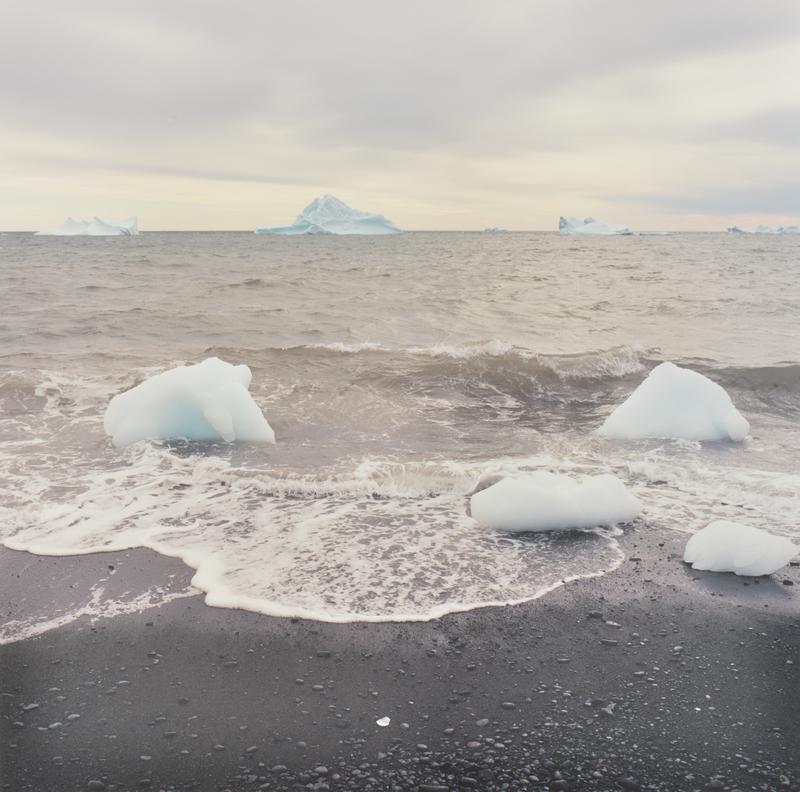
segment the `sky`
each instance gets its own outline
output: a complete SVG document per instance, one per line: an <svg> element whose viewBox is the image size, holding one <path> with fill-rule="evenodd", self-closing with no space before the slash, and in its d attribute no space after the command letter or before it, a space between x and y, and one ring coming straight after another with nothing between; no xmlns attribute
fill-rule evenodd
<svg viewBox="0 0 800 792"><path fill-rule="evenodd" d="M0 30L0 230L35 230L60 224L66 216L116 218L137 214L141 229L244 229L289 223L316 194L332 193L358 209L379 212L406 229L557 229L559 214L588 215L645 230L722 230L729 224L800 222L800 3L796 0L539 0L489 0L187 1L4 0Z"/></svg>

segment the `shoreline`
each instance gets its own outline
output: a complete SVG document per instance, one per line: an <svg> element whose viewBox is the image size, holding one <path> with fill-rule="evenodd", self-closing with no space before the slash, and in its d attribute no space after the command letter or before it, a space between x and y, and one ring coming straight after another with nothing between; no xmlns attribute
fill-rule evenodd
<svg viewBox="0 0 800 792"><path fill-rule="evenodd" d="M523 604L475 609L424 622L316 622L206 606L201 595L181 596L159 606L89 622L85 617L22 641L0 645L0 777L3 789L61 792L68 789L280 790L639 789L800 789L800 743L795 701L800 682L800 567L788 566L770 578L750 579L691 570L679 560L685 536L644 526L617 537L627 559L613 572L570 582ZM193 571L178 561L143 550L70 557L37 556L0 549L0 599L5 621L89 590L103 578L108 597L160 588L166 596L186 590ZM389 716L386 728L375 722Z"/></svg>

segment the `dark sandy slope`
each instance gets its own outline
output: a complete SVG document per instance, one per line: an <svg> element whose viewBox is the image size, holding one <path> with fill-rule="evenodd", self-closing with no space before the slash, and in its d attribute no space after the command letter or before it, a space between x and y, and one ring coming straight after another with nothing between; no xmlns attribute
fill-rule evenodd
<svg viewBox="0 0 800 792"><path fill-rule="evenodd" d="M798 789L800 758L800 569L793 567L758 581L693 572L679 561L683 538L642 529L628 532L622 543L629 558L618 571L604 577L571 583L539 600L521 606L485 609L421 624L337 625L270 618L251 613L208 608L199 596L178 600L137 615L69 624L40 636L0 647L2 786L14 792L93 789L258 790L308 789L421 790ZM191 573L179 564L144 551L58 559L0 552L0 601L5 617L18 618L39 598L60 597L116 565L115 587L174 575L174 585L183 585ZM392 719L385 729L375 724L384 715Z"/></svg>

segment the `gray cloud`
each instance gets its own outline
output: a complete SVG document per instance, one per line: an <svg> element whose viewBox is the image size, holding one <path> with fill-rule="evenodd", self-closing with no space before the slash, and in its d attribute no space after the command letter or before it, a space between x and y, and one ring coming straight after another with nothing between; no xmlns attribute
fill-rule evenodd
<svg viewBox="0 0 800 792"><path fill-rule="evenodd" d="M499 8L483 2L406 2L393 5L355 0L347 2L139 2L127 5L89 0L76 5L42 1L33 6L12 0L0 27L0 101L17 123L27 126L57 124L65 135L151 140L205 129L225 132L255 122L287 127L318 145L433 146L460 141L504 123L504 117L558 91L566 82L697 54L706 54L797 34L800 8L796 2L779 0L763 5L723 2L654 4L625 0L603 8L590 0L567 3L504 2Z"/></svg>

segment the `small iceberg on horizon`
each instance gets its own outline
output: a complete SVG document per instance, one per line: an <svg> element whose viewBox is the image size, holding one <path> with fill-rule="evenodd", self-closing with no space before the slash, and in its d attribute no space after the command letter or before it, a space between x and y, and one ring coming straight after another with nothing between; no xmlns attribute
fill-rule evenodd
<svg viewBox="0 0 800 792"><path fill-rule="evenodd" d="M92 221L77 221L70 217L60 226L55 228L36 232L35 235L50 236L127 236L138 235L138 219L135 215L125 220L119 221L105 221L95 216Z"/></svg>
<svg viewBox="0 0 800 792"><path fill-rule="evenodd" d="M630 522L642 511L642 503L628 491L621 479L609 474L586 477L581 480L543 470L539 470L525 476L506 478L472 495L470 501L470 513L475 520L496 530L515 532L539 532L557 530L584 529Z"/></svg>
<svg viewBox="0 0 800 792"><path fill-rule="evenodd" d="M316 198L302 210L292 225L279 227L260 227L255 230L256 234L297 235L304 234L373 235L388 235L401 234L403 231L382 215L366 212L352 208L334 196L327 194Z"/></svg>
<svg viewBox="0 0 800 792"><path fill-rule="evenodd" d="M773 235L792 234L800 234L800 226L796 225L786 225L780 224L772 226L761 224L751 227L742 227L735 225L727 228L728 233L745 235L758 234L769 234Z"/></svg>
<svg viewBox="0 0 800 792"><path fill-rule="evenodd" d="M104 415L104 428L116 447L121 448L142 440L162 440L183 439L197 441L275 442L274 432L249 392L252 374L248 366L231 364L213 356L195 365L177 367L153 376L131 389L112 398Z"/></svg>
<svg viewBox="0 0 800 792"><path fill-rule="evenodd" d="M724 388L703 375L690 369L681 368L670 362L664 362L654 368L630 396L607 417L597 433L611 438L630 439L658 438L665 439L681 439L699 441L744 440L749 432L749 423L734 406L730 397Z"/></svg>
<svg viewBox="0 0 800 792"><path fill-rule="evenodd" d="M484 233L507 233L507 229L502 227L496 226L491 226L493 227L488 227L484 229Z"/></svg>
<svg viewBox="0 0 800 792"><path fill-rule="evenodd" d="M619 235L628 236L665 236L670 235L669 231L649 232L635 231L624 225L617 225L609 224L591 217L587 217L582 220L572 216L560 216L559 221L559 232L563 235L588 235L611 236Z"/></svg>
<svg viewBox="0 0 800 792"><path fill-rule="evenodd" d="M718 572L732 572L737 575L756 576L772 574L787 564L800 552L800 548L787 538L774 535L765 530L732 521L719 520L713 522L692 536L685 545L684 560L696 570Z"/></svg>

